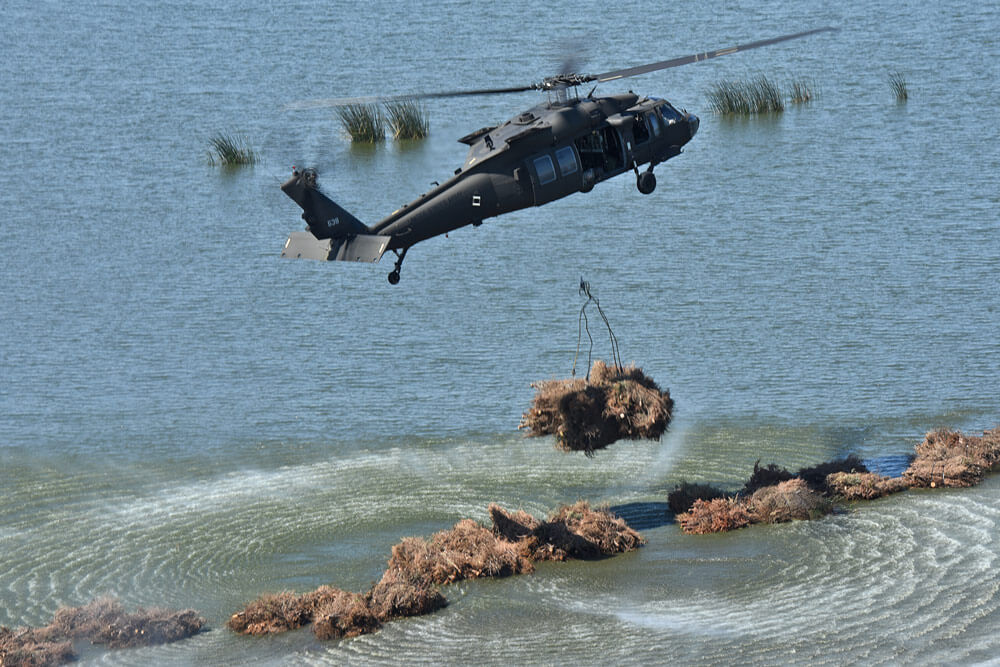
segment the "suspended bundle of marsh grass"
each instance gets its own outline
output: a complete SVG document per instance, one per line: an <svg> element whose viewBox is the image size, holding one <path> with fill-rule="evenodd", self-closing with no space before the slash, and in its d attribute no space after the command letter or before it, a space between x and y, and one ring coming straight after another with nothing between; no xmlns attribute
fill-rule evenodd
<svg viewBox="0 0 1000 667"><path fill-rule="evenodd" d="M633 365L625 367L609 366L602 360L596 360L587 379L577 378L541 381L531 385L537 390L531 408L523 415L519 428L526 428L530 436L555 435L557 446L566 451L582 451L590 457L594 452L622 439L659 439L666 430L672 417L673 403L668 390L663 390L639 368Z"/></svg>
<svg viewBox="0 0 1000 667"><path fill-rule="evenodd" d="M424 107L414 100L404 100L385 103L385 109L388 120L388 125L395 140L424 139L429 133L429 122Z"/></svg>
<svg viewBox="0 0 1000 667"><path fill-rule="evenodd" d="M712 109L720 114L749 115L784 111L784 105L781 93L778 86L762 75L755 78L738 81L723 81L715 84L709 92L709 103Z"/></svg>
<svg viewBox="0 0 1000 667"><path fill-rule="evenodd" d="M211 149L208 154L208 160L211 165L233 166L252 165L260 161L257 154L252 148L248 139L244 135L228 134L218 134L210 139Z"/></svg>
<svg viewBox="0 0 1000 667"><path fill-rule="evenodd" d="M344 129L350 137L352 142L359 143L377 143L385 140L385 120L380 108L377 104L352 104L337 108L337 113Z"/></svg>

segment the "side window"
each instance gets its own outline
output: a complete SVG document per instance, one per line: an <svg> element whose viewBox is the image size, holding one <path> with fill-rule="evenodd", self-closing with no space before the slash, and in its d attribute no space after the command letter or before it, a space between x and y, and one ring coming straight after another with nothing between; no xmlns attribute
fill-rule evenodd
<svg viewBox="0 0 1000 667"><path fill-rule="evenodd" d="M565 146L555 151L556 159L558 163L560 172L563 177L575 173L578 168L575 153L572 146Z"/></svg>
<svg viewBox="0 0 1000 667"><path fill-rule="evenodd" d="M556 178L556 173L551 156L544 155L533 160L540 186L553 182Z"/></svg>

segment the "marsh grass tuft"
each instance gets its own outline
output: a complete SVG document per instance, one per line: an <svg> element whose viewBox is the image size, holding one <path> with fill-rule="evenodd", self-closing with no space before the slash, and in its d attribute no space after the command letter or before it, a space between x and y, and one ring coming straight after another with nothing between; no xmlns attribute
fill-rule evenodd
<svg viewBox="0 0 1000 667"><path fill-rule="evenodd" d="M422 139L429 135L429 124L425 108L414 100L403 100L385 103L385 111L388 118L388 124L395 140Z"/></svg>
<svg viewBox="0 0 1000 667"><path fill-rule="evenodd" d="M233 134L218 134L210 139L211 149L208 153L209 165L235 166L252 165L259 162L259 157L250 145L249 141L245 136Z"/></svg>
<svg viewBox="0 0 1000 667"><path fill-rule="evenodd" d="M890 85L894 93L897 102L904 102L908 100L908 92L907 83L903 75L899 71L890 73L889 78Z"/></svg>
<svg viewBox="0 0 1000 667"><path fill-rule="evenodd" d="M350 137L352 142L359 143L377 143L385 140L385 119L378 105L374 104L353 104L338 108L337 113L344 129Z"/></svg>
<svg viewBox="0 0 1000 667"><path fill-rule="evenodd" d="M812 100L814 96L811 83L804 80L795 80L790 83L789 99L794 104L799 104L808 102Z"/></svg>
<svg viewBox="0 0 1000 667"><path fill-rule="evenodd" d="M721 114L748 115L776 112L783 112L784 104L779 88L765 76L761 75L755 78L741 81L725 81L715 84L709 93L709 102L712 109Z"/></svg>

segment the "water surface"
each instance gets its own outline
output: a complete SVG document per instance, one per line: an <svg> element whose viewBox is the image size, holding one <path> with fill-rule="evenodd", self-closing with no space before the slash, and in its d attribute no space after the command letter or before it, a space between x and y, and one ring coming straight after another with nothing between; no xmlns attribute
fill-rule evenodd
<svg viewBox="0 0 1000 667"><path fill-rule="evenodd" d="M860 2L784 6L732 1L625 13L593 3L476 7L447 2L416 6L292 3L262 9L251 3L179 4L95 2L79 8L15 1L6 5L0 39L2 261L0 265L0 624L46 623L56 608L113 592L127 604L197 608L213 630L172 646L110 653L88 649L83 664L458 662L706 663L991 661L997 658L997 481L970 490L904 494L816 522L751 529L716 537L684 536L666 515L651 515L681 479L739 487L758 458L794 469L853 452L890 472L931 427L983 430L1000 422L998 358L1000 153L998 10L991 5ZM394 288L380 266L284 262L277 257L288 232L301 227L298 210L277 188L294 164L316 166L325 190L362 220L372 223L449 175L465 156L455 138L534 106L537 95L445 101L431 108L431 138L421 143L352 148L329 110L290 112L283 107L300 99L527 84L558 70L568 49L579 53L584 71L603 71L824 25L841 31L638 78L599 91L656 94L702 116L701 130L682 155L657 169L659 188L647 198L626 177L541 208L522 211L416 246ZM262 592L332 585L361 591L380 575L393 543L448 527L463 516L484 520L490 501L541 515L576 498L630 508L650 542L640 552L601 562L545 565L533 576L449 587L449 608L352 641L320 643L307 631L257 641L236 637L222 627L229 614ZM557 452L549 440L525 440L515 429L536 380L568 375L576 351L579 277L589 279L621 342L622 353L671 390L678 413L660 442L620 442L591 460ZM817 99L770 118L728 119L711 114L706 93L716 80L758 75L813 81ZM208 138L219 132L245 132L261 153L260 165L231 172L207 165ZM912 99L898 105L887 82L892 70L906 76ZM610 352L597 334L595 354Z"/></svg>

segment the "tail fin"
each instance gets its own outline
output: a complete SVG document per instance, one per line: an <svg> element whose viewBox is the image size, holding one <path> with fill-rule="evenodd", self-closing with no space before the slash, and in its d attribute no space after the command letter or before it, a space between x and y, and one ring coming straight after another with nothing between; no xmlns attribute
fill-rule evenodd
<svg viewBox="0 0 1000 667"><path fill-rule="evenodd" d="M373 234L370 229L356 218L326 196L316 188L316 172L310 168L300 171L296 170L291 178L281 186L282 190L303 209L302 217L308 225L308 232L293 232L286 243L282 256L318 259L377 262L388 247L391 237Z"/></svg>
<svg viewBox="0 0 1000 667"><path fill-rule="evenodd" d="M319 239L342 237L354 234L363 234L370 233L368 227L326 196L316 188L316 172L312 169L305 169L300 172L295 170L292 177L281 186L282 191L297 203L304 211L302 215L313 235Z"/></svg>

